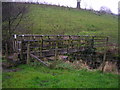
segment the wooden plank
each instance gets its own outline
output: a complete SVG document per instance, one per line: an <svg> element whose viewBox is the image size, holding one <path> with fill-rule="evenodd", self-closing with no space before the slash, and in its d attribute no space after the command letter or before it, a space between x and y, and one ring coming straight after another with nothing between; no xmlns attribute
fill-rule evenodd
<svg viewBox="0 0 120 90"><path fill-rule="evenodd" d="M34 58L44 65L48 67L49 67L49 65L40 59L36 56L32 54L29 55L33 58Z"/></svg>
<svg viewBox="0 0 120 90"><path fill-rule="evenodd" d="M30 42L38 42L40 40L23 40L25 43Z"/></svg>
<svg viewBox="0 0 120 90"><path fill-rule="evenodd" d="M68 36L70 35L39 35L35 34L37 35L24 34L24 37L35 37L33 36L37 37L41 37L42 36L47 37L48 36L52 37L61 36L65 36L63 37ZM77 37L79 36L84 37L90 37L92 36L84 35L72 35L70 36ZM23 35L16 35L19 37L23 37Z"/></svg>
<svg viewBox="0 0 120 90"><path fill-rule="evenodd" d="M103 47L107 44L94 44L95 47L100 47L98 46L102 47L101 46Z"/></svg>
<svg viewBox="0 0 120 90"><path fill-rule="evenodd" d="M69 35L36 35L38 34L34 35L26 34L25 33L24 38L29 37L41 37L41 36L45 37L49 36L50 37L57 37L55 36L64 37L62 36L66 37L69 37ZM83 35L71 35L71 36L76 38L77 37L84 37L82 38L87 37L91 37L93 36ZM97 39L105 39L107 37L105 36L94 36L96 40ZM17 37L23 37L23 35L17 35Z"/></svg>
<svg viewBox="0 0 120 90"><path fill-rule="evenodd" d="M105 42L107 41L102 39L100 40L93 40L96 42Z"/></svg>

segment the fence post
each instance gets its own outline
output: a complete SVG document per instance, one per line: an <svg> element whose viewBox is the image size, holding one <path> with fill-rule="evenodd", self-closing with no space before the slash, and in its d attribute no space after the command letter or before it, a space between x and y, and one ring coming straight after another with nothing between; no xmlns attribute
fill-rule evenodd
<svg viewBox="0 0 120 90"><path fill-rule="evenodd" d="M108 42L108 38L107 36L106 40L104 53L103 60L102 71L103 73L104 69L106 59L107 49Z"/></svg>
<svg viewBox="0 0 120 90"><path fill-rule="evenodd" d="M58 58L58 35L57 37L55 50L55 60L59 59Z"/></svg>
<svg viewBox="0 0 120 90"><path fill-rule="evenodd" d="M30 60L30 44L28 42L27 47L27 62L25 63L29 64Z"/></svg>
<svg viewBox="0 0 120 90"><path fill-rule="evenodd" d="M6 60L8 56L8 44L6 42L5 47L6 51L5 56Z"/></svg>
<svg viewBox="0 0 120 90"><path fill-rule="evenodd" d="M49 46L51 46L50 42L50 38L48 34L47 38L48 37L47 39L49 40L48 43L49 41Z"/></svg>
<svg viewBox="0 0 120 90"><path fill-rule="evenodd" d="M74 48L73 41L74 38L71 37L71 42L72 50Z"/></svg>
<svg viewBox="0 0 120 90"><path fill-rule="evenodd" d="M94 48L94 36L92 36L91 47L92 48Z"/></svg>
<svg viewBox="0 0 120 90"><path fill-rule="evenodd" d="M70 47L73 48L73 42L71 36L72 35L69 36L70 42Z"/></svg>
<svg viewBox="0 0 120 90"><path fill-rule="evenodd" d="M43 37L41 35L40 46L40 57L42 57L42 53L43 41Z"/></svg>
<svg viewBox="0 0 120 90"><path fill-rule="evenodd" d="M23 39L21 42L21 46L20 49L21 47L20 58L22 61L23 57Z"/></svg>
<svg viewBox="0 0 120 90"><path fill-rule="evenodd" d="M68 37L67 44L68 42L67 49L67 54L69 52L70 42L69 38ZM70 36L69 35L69 37L70 37Z"/></svg>
<svg viewBox="0 0 120 90"><path fill-rule="evenodd" d="M16 38L17 40L17 35L15 33L14 38L14 50L16 53L17 49L17 42Z"/></svg>
<svg viewBox="0 0 120 90"><path fill-rule="evenodd" d="M79 37L78 35L78 49L80 49L81 39L80 35Z"/></svg>

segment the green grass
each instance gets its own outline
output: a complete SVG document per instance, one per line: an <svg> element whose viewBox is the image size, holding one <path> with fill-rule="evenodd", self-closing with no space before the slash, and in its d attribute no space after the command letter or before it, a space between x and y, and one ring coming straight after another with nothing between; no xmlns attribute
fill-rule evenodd
<svg viewBox="0 0 120 90"><path fill-rule="evenodd" d="M32 33L37 34L56 34L73 35L97 35L110 36L110 40L114 42L117 42L118 34L118 20L117 16L109 15L110 14L105 14L100 16L95 14L91 11L81 10L69 8L59 7L55 6L43 5L32 5L34 4L30 5L30 9L28 15L28 16L30 19L30 21L29 22L27 21L26 23L33 23L32 29Z"/></svg>
<svg viewBox="0 0 120 90"><path fill-rule="evenodd" d="M108 73L104 73L104 74L98 71L92 71L92 72L85 70L74 70L56 69L51 69L44 67L40 65L38 66L24 65L20 65L20 66L16 68L20 68L20 70L16 72L4 72L3 75L3 88L118 88L118 75L116 75Z"/></svg>

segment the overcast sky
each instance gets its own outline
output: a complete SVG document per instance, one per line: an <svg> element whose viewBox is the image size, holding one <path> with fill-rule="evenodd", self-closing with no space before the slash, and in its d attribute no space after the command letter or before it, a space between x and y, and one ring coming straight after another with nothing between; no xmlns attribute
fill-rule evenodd
<svg viewBox="0 0 120 90"><path fill-rule="evenodd" d="M101 6L105 6L111 9L112 12L116 14L118 13L118 3L120 0L81 0L81 8L88 8L86 9L93 8L95 10L99 10ZM49 4L53 4L63 6L61 5L66 6L67 6L71 7L76 8L77 0L12 0L15 1L24 1L29 2L27 1L32 2L37 2L44 3L44 2Z"/></svg>

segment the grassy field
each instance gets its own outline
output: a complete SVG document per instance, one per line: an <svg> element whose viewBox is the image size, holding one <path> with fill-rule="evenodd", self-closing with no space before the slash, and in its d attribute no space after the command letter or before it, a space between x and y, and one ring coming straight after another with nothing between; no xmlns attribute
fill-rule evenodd
<svg viewBox="0 0 120 90"><path fill-rule="evenodd" d="M4 72L3 75L3 88L118 88L118 75L116 75L108 73L104 74L99 71L88 71L84 69L85 70L77 70L55 69L51 69L38 65L40 66L23 65L20 66L16 68L19 68L17 72Z"/></svg>
<svg viewBox="0 0 120 90"><path fill-rule="evenodd" d="M33 31L28 33L39 34L45 34L49 35L52 34L56 35L60 34L67 35L97 35L110 36L110 41L117 43L118 33L118 20L117 16L110 15L106 14L102 15L97 15L91 11L81 10L69 8L53 6L45 5L32 5L34 4L30 5L30 9L28 15L29 21L27 20L22 22L22 24L31 26L27 29L30 29ZM16 68L20 68L15 72L3 72L3 88L118 88L118 82L119 76L114 74L106 73L102 73L99 71L88 71L84 69L85 70L67 69L51 69L44 67L40 65L36 66L28 65L21 65ZM19 32L22 33L26 33L24 32Z"/></svg>
<svg viewBox="0 0 120 90"><path fill-rule="evenodd" d="M28 15L31 21L28 22L28 21L25 23L29 24L29 22L32 23L32 28L31 26L32 32L32 33L39 34L54 34L75 35L97 35L110 36L110 41L115 42L117 42L118 34L118 17L109 14L97 15L91 11L81 10L70 8L61 7L45 5L30 5L30 9Z"/></svg>

